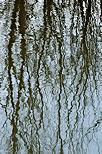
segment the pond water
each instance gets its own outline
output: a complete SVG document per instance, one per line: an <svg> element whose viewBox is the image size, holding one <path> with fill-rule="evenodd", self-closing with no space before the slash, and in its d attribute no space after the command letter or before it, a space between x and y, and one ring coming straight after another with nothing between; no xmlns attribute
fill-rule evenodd
<svg viewBox="0 0 102 154"><path fill-rule="evenodd" d="M102 0L96 0L53 0L0 0L0 154L78 154L102 154Z"/></svg>

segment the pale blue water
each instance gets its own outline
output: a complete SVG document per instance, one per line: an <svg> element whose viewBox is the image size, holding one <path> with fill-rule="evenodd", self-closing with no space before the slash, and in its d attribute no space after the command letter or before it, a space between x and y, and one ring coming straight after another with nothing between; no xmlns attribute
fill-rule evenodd
<svg viewBox="0 0 102 154"><path fill-rule="evenodd" d="M102 40L101 1L96 0L96 2L91 0L85 1L80 1L60 0L62 1L42 0L34 1L28 0L26 1L22 0L8 1L0 0L0 154L81 154L102 154Z"/></svg>

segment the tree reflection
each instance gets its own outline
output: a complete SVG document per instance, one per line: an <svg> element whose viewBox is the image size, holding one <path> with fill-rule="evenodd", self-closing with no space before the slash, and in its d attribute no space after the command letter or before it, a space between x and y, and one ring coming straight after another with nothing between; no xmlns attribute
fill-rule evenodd
<svg viewBox="0 0 102 154"><path fill-rule="evenodd" d="M7 62L5 68L5 73L2 86L6 84L5 89L7 92L7 96L5 96L6 106L5 105L6 116L5 121L3 125L2 130L6 128L13 130L7 135L5 129L2 139L9 140L7 152L14 153L20 152L25 153L88 153L88 145L92 147L92 142L97 142L98 152L100 152L101 148L97 141L98 135L97 131L101 125L102 118L101 117L102 110L100 104L102 100L100 86L100 54L99 41L100 34L96 32L99 30L97 18L99 19L100 15L92 14L97 10L98 2L89 0L85 1L77 0L79 1L67 1L63 0L59 1L48 0L40 1L33 1L15 0L13 4L13 9L12 13L10 30L9 34ZM8 83L3 82L6 77L8 82ZM1 102L2 109L4 104ZM5 144L3 140L1 144Z"/></svg>
<svg viewBox="0 0 102 154"><path fill-rule="evenodd" d="M71 106L68 111L68 121L74 109L75 111L76 109L76 117L74 113L74 116L75 122L73 126L73 122L70 121L68 127L70 130L72 125L73 129L69 131L73 133L71 133L71 138L70 147L73 147L73 152L77 151L81 153L85 152L83 148L82 148L85 141L84 134L83 136L85 129L84 122L86 118L86 110L87 106L93 107L92 108L95 116L96 114L96 110L94 96L92 95L96 95L98 100L100 96L97 85L97 79L96 79L98 67L98 60L97 58L99 54L99 50L96 37L95 25L96 23L94 22L95 18L91 13L91 9L93 9L92 4L91 6L91 1L88 1L86 11L84 16L84 11L82 5L82 1L79 1L79 6L80 6L79 10L77 10L77 16L75 11L72 16L72 20L71 33L70 39L71 38L71 65L71 72L72 70L74 71L70 73L72 74L72 82L70 86L70 90L69 95L73 94L72 100L71 102ZM81 131L82 137L81 142L79 137L79 140L77 137L77 144L82 143L81 148L83 149L77 149L77 145L73 145L75 144L72 140L72 138L75 138L75 135L73 131L75 131L76 129L76 134L78 134L78 137ZM79 121L79 120L81 116L82 122L80 126ZM81 27L80 27L79 23L82 23ZM73 7L75 10L75 5ZM100 104L97 104L97 108L98 106ZM81 11L80 14L78 11ZM81 14L81 17L78 15ZM89 92L89 95L86 93ZM80 131L79 133L78 130L80 130Z"/></svg>

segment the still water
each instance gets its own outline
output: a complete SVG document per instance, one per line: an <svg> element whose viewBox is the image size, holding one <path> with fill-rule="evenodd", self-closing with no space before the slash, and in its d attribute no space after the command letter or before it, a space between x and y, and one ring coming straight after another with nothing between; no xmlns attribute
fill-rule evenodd
<svg viewBox="0 0 102 154"><path fill-rule="evenodd" d="M102 7L101 0L45 0L0 0L0 154L102 154Z"/></svg>

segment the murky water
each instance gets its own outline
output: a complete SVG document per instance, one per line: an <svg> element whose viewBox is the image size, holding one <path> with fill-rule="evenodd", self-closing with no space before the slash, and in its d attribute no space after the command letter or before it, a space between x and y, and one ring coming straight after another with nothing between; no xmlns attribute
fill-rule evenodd
<svg viewBox="0 0 102 154"><path fill-rule="evenodd" d="M85 1L79 0L76 1L72 0L25 0L0 0L0 154L81 154L102 154L102 7L101 0L83 0Z"/></svg>

